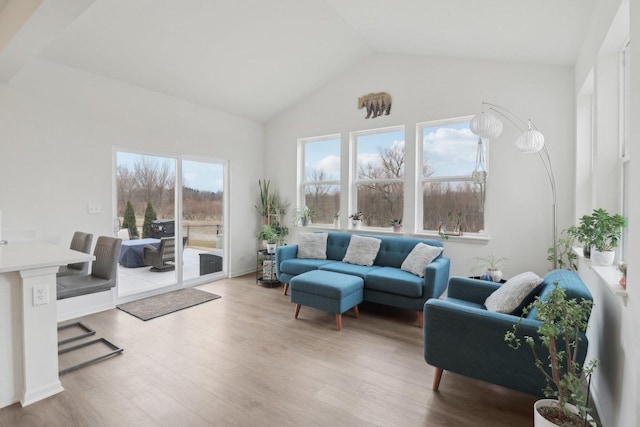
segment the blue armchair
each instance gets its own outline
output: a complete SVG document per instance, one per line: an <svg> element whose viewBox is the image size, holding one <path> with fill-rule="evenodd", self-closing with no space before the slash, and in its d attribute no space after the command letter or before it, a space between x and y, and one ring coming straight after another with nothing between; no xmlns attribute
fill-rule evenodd
<svg viewBox="0 0 640 427"><path fill-rule="evenodd" d="M424 355L426 362L436 368L432 390L437 391L444 370L541 397L546 384L543 374L536 368L531 348L526 344L517 350L511 348L504 342L504 336L519 319L521 313L507 314L489 312L483 305L487 297L501 285L496 283L463 277L452 277L449 281L447 299L429 299L424 306ZM543 301L556 282L565 289L568 298L585 299L593 300L591 294L577 275L567 270L554 270L546 275L538 295ZM531 312L523 319L518 331L518 336L537 336L537 329L540 322L535 318L535 312ZM582 365L586 357L588 342L583 333L577 361ZM549 354L544 347L538 346L536 350L542 359Z"/></svg>

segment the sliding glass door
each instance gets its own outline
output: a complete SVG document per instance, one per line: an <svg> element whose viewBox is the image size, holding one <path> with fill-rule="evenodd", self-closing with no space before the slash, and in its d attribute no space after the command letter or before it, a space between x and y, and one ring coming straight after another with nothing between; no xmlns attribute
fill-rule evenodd
<svg viewBox="0 0 640 427"><path fill-rule="evenodd" d="M208 162L197 160L182 160L182 220L183 240L187 243L184 251L183 276L184 280L189 280L203 276L220 275L224 269L224 165L220 163Z"/></svg>
<svg viewBox="0 0 640 427"><path fill-rule="evenodd" d="M224 235L225 163L221 162L137 153L117 150L115 154L116 214L114 221L114 233L124 239L118 266L118 297L123 298L142 293L152 293L161 288L206 281L225 274L224 251Z"/></svg>

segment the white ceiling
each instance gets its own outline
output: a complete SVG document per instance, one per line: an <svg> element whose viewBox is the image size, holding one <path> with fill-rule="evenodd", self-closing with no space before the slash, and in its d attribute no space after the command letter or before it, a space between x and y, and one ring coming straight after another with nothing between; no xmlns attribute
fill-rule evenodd
<svg viewBox="0 0 640 427"><path fill-rule="evenodd" d="M42 59L73 67L259 121L266 121L374 52L469 58L568 65L574 64L591 17L595 0L163 0L45 0L41 6L0 55L0 78L10 81L30 59Z"/></svg>

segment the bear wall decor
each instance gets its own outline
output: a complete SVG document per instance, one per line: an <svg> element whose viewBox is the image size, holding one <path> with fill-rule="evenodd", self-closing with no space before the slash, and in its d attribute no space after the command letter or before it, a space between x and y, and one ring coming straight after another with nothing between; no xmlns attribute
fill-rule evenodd
<svg viewBox="0 0 640 427"><path fill-rule="evenodd" d="M387 92L380 92L378 93L369 93L358 98L358 109L366 108L367 114L365 119L371 118L375 118L384 114L389 116L392 103L392 98Z"/></svg>

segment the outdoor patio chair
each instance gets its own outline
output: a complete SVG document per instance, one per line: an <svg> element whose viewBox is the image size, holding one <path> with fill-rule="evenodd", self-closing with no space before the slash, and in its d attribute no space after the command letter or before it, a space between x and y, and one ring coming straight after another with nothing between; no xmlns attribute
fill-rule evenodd
<svg viewBox="0 0 640 427"><path fill-rule="evenodd" d="M73 236L70 246L70 249L85 253L90 253L93 236L92 234L76 231ZM57 274L57 277L61 277L77 275L87 275L89 271L90 260L86 262L69 264L65 266L61 266Z"/></svg>
<svg viewBox="0 0 640 427"><path fill-rule="evenodd" d="M145 265L153 266L150 270L155 272L170 271L175 269L175 237L164 237L160 239L160 246L157 248L151 245L148 245L143 248L143 260Z"/></svg>

